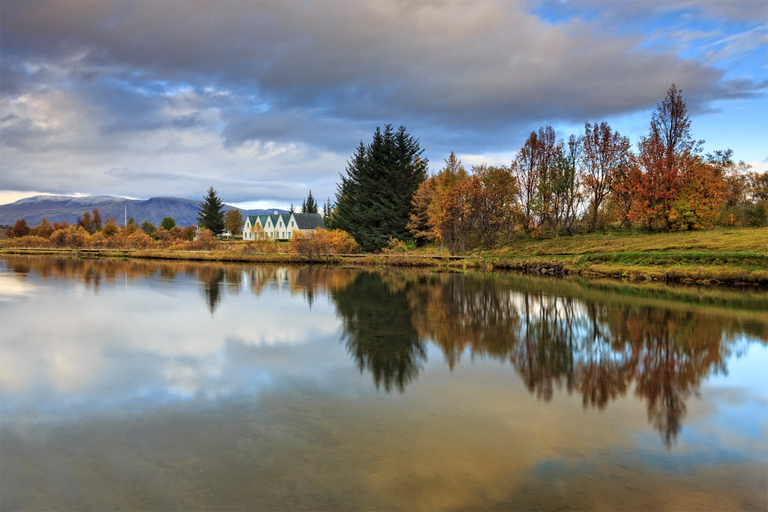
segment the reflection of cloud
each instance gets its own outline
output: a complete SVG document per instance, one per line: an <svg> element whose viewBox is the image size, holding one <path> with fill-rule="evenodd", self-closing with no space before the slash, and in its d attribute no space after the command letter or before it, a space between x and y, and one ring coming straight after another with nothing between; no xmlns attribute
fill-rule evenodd
<svg viewBox="0 0 768 512"><path fill-rule="evenodd" d="M21 280L16 277L6 274L0 274L0 302L16 301L22 298L29 298L34 293L34 286L28 282Z"/></svg>
<svg viewBox="0 0 768 512"><path fill-rule="evenodd" d="M261 297L249 294L238 294L222 286L224 306L211 319L195 286L157 286L153 280L134 280L129 294L124 293L122 279L102 284L97 295L81 282L51 288L45 293L35 293L36 288L9 274L0 274L3 292L14 299L3 308L3 327L0 348L0 379L4 394L4 419L11 418L24 409L53 419L58 413L81 414L117 403L130 407L193 397L215 399L234 394L257 391L276 376L291 372L290 359L316 353L312 345L320 341L336 340L337 323L327 304L315 304L310 312L302 297L267 289ZM34 302L33 308L16 300L22 292ZM257 354L243 363L243 352ZM35 336L28 333L31 325L36 326ZM59 397L52 401L42 396Z"/></svg>

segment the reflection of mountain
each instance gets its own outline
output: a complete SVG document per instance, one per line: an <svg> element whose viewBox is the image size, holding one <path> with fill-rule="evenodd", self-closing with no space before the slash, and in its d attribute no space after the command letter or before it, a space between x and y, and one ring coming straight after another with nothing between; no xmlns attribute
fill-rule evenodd
<svg viewBox="0 0 768 512"><path fill-rule="evenodd" d="M372 374L377 387L381 385L388 391L394 387L403 392L407 384L416 378L426 359L426 349L413 324L405 290L391 290L378 274L361 273L344 289L330 292L343 323L344 337L348 351L357 364L361 372L368 370Z"/></svg>

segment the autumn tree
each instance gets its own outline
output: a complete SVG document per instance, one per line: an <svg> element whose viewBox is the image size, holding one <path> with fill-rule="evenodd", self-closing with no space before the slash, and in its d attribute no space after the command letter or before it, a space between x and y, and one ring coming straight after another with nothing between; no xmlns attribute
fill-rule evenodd
<svg viewBox="0 0 768 512"><path fill-rule="evenodd" d="M713 225L720 215L721 211L726 204L727 188L723 175L717 167L711 165L699 158L695 158L686 165L683 183L676 199L671 205L671 211L669 218L675 229L690 229L709 227Z"/></svg>
<svg viewBox="0 0 768 512"><path fill-rule="evenodd" d="M572 234L575 234L575 226L581 216L584 199L582 188L581 157L583 150L583 136L571 135L558 158L556 163L559 167L557 193L561 194L562 212L562 222L565 229Z"/></svg>
<svg viewBox="0 0 768 512"><path fill-rule="evenodd" d="M219 235L224 232L225 228L223 208L223 203L218 197L213 187L210 187L205 197L203 202L199 208L198 224L200 229L208 229L215 235Z"/></svg>
<svg viewBox="0 0 768 512"><path fill-rule="evenodd" d="M588 195L591 214L589 230L594 231L597 225L598 211L603 201L612 191L614 182L617 176L628 163L628 159L630 144L628 137L622 137L618 131L613 131L607 122L603 122L598 125L585 124L585 132L583 140L583 183Z"/></svg>
<svg viewBox="0 0 768 512"><path fill-rule="evenodd" d="M227 211L225 215L224 220L226 228L233 236L242 232L242 229L244 222L241 212L237 209L234 208Z"/></svg>
<svg viewBox="0 0 768 512"><path fill-rule="evenodd" d="M631 226L631 214L636 207L635 203L637 199L638 191L642 185L643 175L635 155L630 152L629 157L628 165L621 167L614 177L612 187L612 193L610 197L611 204L617 220L621 227L627 226Z"/></svg>
<svg viewBox="0 0 768 512"><path fill-rule="evenodd" d="M434 178L428 178L423 181L414 193L412 200L412 206L411 211L407 225L408 230L417 241L429 241L439 239L430 221L430 205L434 198L435 191L434 186Z"/></svg>
<svg viewBox="0 0 768 512"><path fill-rule="evenodd" d="M542 171L548 167L558 153L561 142L557 141L554 130L551 126L541 127L538 132L532 131L513 163L514 174L517 180L519 204L521 209L522 225L525 232L529 233L536 224L536 216L545 217L548 213L546 209L548 205L547 190L542 193L540 186Z"/></svg>
<svg viewBox="0 0 768 512"><path fill-rule="evenodd" d="M119 229L114 221L108 221L103 227L101 232L104 237L107 238L113 237L119 233Z"/></svg>
<svg viewBox="0 0 768 512"><path fill-rule="evenodd" d="M21 219L16 221L16 222L12 228L6 231L6 235L10 238L16 238L26 236L30 234L30 229L27 224L25 219Z"/></svg>
<svg viewBox="0 0 768 512"><path fill-rule="evenodd" d="M653 113L649 133L641 138L638 144L638 152L636 163L642 171L642 176L631 216L632 220L641 222L649 229L665 228L669 230L674 228L678 215L673 211L672 204L676 201L689 173L692 180L695 175L695 166L699 164L702 141L697 141L692 138L690 130L691 123L687 113L687 108L681 92L673 84L668 91L666 97Z"/></svg>
<svg viewBox="0 0 768 512"><path fill-rule="evenodd" d="M79 217L76 224L84 228L87 232L91 233L93 232L91 215L90 212L85 212L82 217Z"/></svg>
<svg viewBox="0 0 768 512"><path fill-rule="evenodd" d="M499 237L503 234L507 244L510 240L516 212L516 200L518 190L516 180L510 168L505 166L491 166L481 165L472 167L472 171L479 179L481 189L475 193L474 197L477 202L477 228L479 238L486 247L491 247L499 241Z"/></svg>
<svg viewBox="0 0 768 512"><path fill-rule="evenodd" d="M44 238L49 238L53 232L53 226L44 218L40 223L35 229L35 235Z"/></svg>
<svg viewBox="0 0 768 512"><path fill-rule="evenodd" d="M95 207L92 212L91 219L91 223L92 233L102 230L102 219L100 213Z"/></svg>

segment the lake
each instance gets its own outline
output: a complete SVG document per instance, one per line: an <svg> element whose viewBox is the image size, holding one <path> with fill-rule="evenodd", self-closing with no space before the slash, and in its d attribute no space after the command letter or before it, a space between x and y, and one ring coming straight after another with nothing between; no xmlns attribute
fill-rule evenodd
<svg viewBox="0 0 768 512"><path fill-rule="evenodd" d="M510 274L473 274L139 261L109 261L3 256L0 269L0 508L12 510L768 510L768 293L764 290L720 290L533 278Z"/></svg>

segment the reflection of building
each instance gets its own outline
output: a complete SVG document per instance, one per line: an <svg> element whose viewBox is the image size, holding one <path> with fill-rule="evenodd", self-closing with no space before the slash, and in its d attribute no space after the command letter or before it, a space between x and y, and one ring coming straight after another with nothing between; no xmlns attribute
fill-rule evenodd
<svg viewBox="0 0 768 512"><path fill-rule="evenodd" d="M313 231L318 228L325 228L321 215L314 213L293 213L281 214L277 212L270 215L247 216L243 228L243 240L250 240L268 239L275 240L287 240L291 238L294 231L309 232Z"/></svg>

